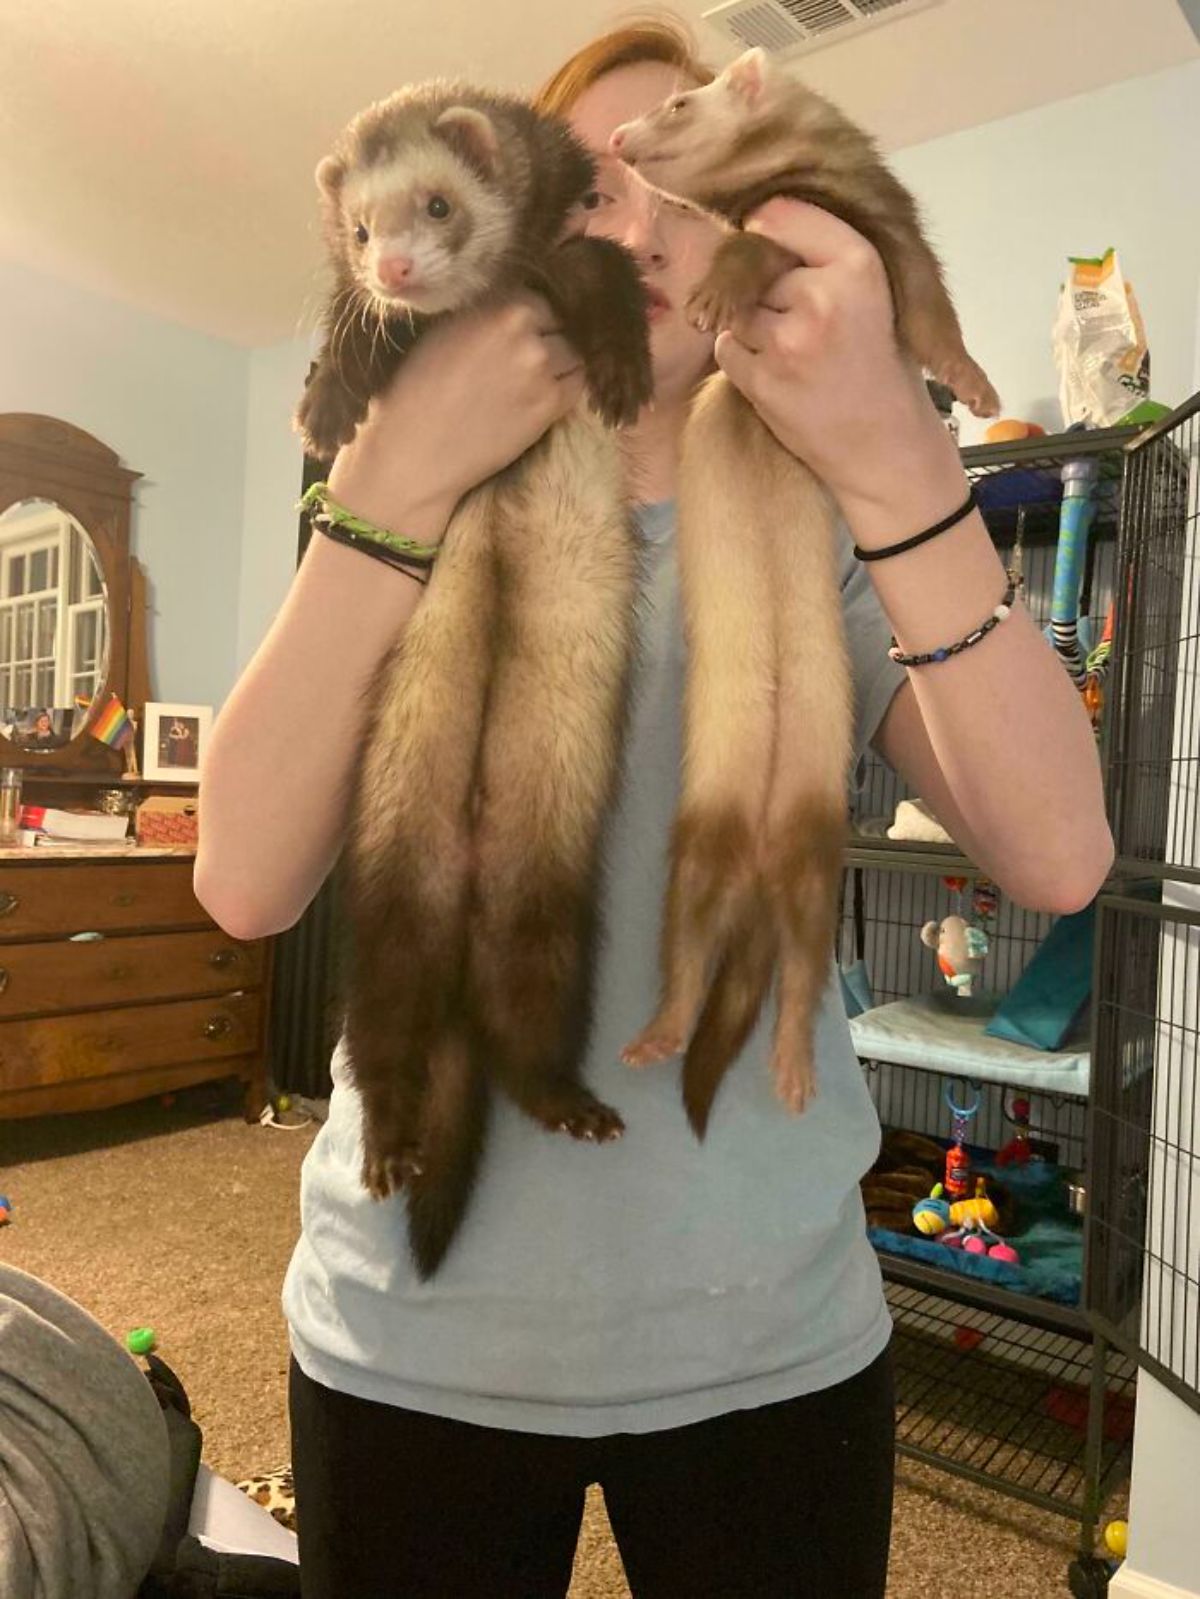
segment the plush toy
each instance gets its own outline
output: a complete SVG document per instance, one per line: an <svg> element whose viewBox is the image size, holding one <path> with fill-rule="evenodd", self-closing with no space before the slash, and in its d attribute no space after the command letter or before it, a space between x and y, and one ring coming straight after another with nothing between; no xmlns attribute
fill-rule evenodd
<svg viewBox="0 0 1200 1599"><path fill-rule="evenodd" d="M930 921L925 923L920 932L921 941L936 952L939 967L948 985L964 998L971 997L975 980L989 947L987 935L982 928L968 924L961 915L951 914L940 922Z"/></svg>
<svg viewBox="0 0 1200 1599"><path fill-rule="evenodd" d="M897 805L893 822L886 830L887 836L892 839L942 843L953 845L954 839L942 826L925 801L918 798L913 800L900 800Z"/></svg>

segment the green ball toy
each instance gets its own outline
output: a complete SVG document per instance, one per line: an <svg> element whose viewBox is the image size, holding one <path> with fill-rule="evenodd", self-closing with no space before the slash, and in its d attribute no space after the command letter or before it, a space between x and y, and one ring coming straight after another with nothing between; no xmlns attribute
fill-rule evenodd
<svg viewBox="0 0 1200 1599"><path fill-rule="evenodd" d="M133 1355L145 1355L156 1349L157 1341L153 1327L138 1327L129 1332L126 1339L127 1348Z"/></svg>

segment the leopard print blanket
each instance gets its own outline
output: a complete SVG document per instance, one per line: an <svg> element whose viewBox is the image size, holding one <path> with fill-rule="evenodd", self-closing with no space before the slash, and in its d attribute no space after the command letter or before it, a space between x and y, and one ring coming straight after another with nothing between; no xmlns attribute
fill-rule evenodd
<svg viewBox="0 0 1200 1599"><path fill-rule="evenodd" d="M293 1474L289 1465L267 1474L252 1476L237 1483L237 1487L270 1513L282 1525L295 1533L297 1528Z"/></svg>

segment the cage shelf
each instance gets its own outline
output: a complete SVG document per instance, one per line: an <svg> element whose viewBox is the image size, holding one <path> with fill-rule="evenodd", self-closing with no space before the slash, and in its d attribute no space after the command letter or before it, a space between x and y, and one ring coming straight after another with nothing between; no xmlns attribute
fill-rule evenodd
<svg viewBox="0 0 1200 1599"><path fill-rule="evenodd" d="M977 1082L990 1082L1087 1097L1091 1056L1086 1034L1077 1037L1072 1048L1044 1051L985 1034L989 1015L984 1008L932 994L918 994L871 1008L850 1019L849 1025L856 1052L862 1060L900 1065Z"/></svg>
<svg viewBox="0 0 1200 1599"><path fill-rule="evenodd" d="M1064 1516L1094 1518L1112 1485L1127 1473L1131 1443L1136 1367L1111 1348L1098 1359L1087 1334L1064 1325L1047 1328L939 1301L914 1284L891 1282L886 1288L894 1321L897 1400L897 1448L900 1453ZM1104 1408L1094 1442L1098 1460L1088 1460L1088 1411L1092 1402Z"/></svg>

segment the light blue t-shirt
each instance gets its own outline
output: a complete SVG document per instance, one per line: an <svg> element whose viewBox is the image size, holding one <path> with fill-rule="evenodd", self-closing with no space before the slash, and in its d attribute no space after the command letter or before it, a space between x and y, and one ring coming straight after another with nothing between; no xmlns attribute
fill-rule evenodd
<svg viewBox="0 0 1200 1599"><path fill-rule="evenodd" d="M697 1143L681 1109L678 1061L636 1072L620 1063L619 1050L655 1012L669 833L679 789L684 657L673 532L674 506L668 502L641 509L645 572L641 651L621 796L609 830L602 916L607 935L596 969L595 1023L585 1076L595 1093L619 1110L628 1128L622 1140L599 1148L547 1133L499 1097L471 1208L438 1274L423 1285L409 1264L403 1197L377 1203L361 1187L360 1109L340 1044L333 1057L330 1114L306 1158L301 1177L302 1231L282 1291L294 1355L310 1378L352 1395L487 1426L573 1436L652 1431L793 1397L850 1379L882 1352L891 1331L878 1265L867 1239L858 1183L878 1153L879 1126L851 1041L832 957L817 1038L818 1093L803 1117L790 1117L774 1096L768 1063L771 1007L719 1091L705 1143ZM856 751L864 750L906 672L886 656L890 630L864 567L855 562L846 536L841 574L856 693Z"/></svg>

